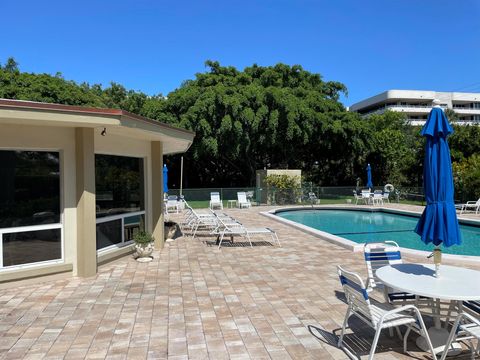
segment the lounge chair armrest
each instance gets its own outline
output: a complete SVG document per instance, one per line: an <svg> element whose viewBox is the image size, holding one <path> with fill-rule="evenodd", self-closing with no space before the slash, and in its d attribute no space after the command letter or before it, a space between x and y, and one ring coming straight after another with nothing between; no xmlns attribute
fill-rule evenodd
<svg viewBox="0 0 480 360"><path fill-rule="evenodd" d="M480 319L475 318L475 317L468 313L463 312L462 317L467 319L473 323L474 323L479 326L480 326Z"/></svg>

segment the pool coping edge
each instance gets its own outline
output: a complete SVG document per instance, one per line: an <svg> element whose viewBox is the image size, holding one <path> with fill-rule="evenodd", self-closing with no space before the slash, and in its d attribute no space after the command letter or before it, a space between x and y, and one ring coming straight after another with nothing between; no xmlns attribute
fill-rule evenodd
<svg viewBox="0 0 480 360"><path fill-rule="evenodd" d="M271 219L297 229L305 233L309 234L333 244L337 245L355 252L362 252L364 245L311 227L277 216L276 214L285 211L318 210L358 210L362 211L371 210L381 211L405 215L421 215L421 212L388 208L384 207L362 207L354 205L344 206L346 205L336 206L317 206L307 207L303 206L291 207L282 207L266 211L260 212L260 214ZM441 253L444 260L461 261L467 262L478 265L480 262L480 256L452 254ZM431 253L427 251L410 249L410 248L401 247L402 252L413 256L426 258ZM480 222L470 219L462 219L462 223L477 224Z"/></svg>

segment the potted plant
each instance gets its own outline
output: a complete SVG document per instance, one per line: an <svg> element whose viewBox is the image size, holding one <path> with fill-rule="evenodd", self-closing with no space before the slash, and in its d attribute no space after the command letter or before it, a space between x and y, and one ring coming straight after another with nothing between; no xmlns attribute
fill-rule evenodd
<svg viewBox="0 0 480 360"><path fill-rule="evenodd" d="M134 238L135 248L137 256L137 261L142 262L148 262L153 259L151 255L154 249L154 240L153 235L145 231L140 231L135 234Z"/></svg>

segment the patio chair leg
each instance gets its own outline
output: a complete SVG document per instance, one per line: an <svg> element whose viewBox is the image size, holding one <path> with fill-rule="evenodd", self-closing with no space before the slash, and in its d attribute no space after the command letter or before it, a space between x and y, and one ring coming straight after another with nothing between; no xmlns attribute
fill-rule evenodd
<svg viewBox="0 0 480 360"><path fill-rule="evenodd" d="M371 350L369 355L368 360L373 360L375 352L378 342L381 331L381 327L379 327L376 331L374 339L372 345Z"/></svg>
<svg viewBox="0 0 480 360"><path fill-rule="evenodd" d="M425 339L427 343L431 353L432 357L436 360L436 355L432 344L429 336L427 328L424 322L420 312L417 308L414 309L418 323L420 324L421 334ZM445 354L448 352L444 352Z"/></svg>
<svg viewBox="0 0 480 360"><path fill-rule="evenodd" d="M351 307L349 306L343 323L340 337L338 343L338 347L341 348L342 348L342 344L345 331L347 326L348 320L350 316L350 311Z"/></svg>
<svg viewBox="0 0 480 360"><path fill-rule="evenodd" d="M253 245L250 238L250 235L247 233L246 235L251 247L252 249L253 247Z"/></svg>
<svg viewBox="0 0 480 360"><path fill-rule="evenodd" d="M221 236L220 237L218 248L219 250L221 247L221 246L225 233L226 232L222 232Z"/></svg>
<svg viewBox="0 0 480 360"><path fill-rule="evenodd" d="M402 334L401 333L400 329L397 325L397 327L395 327L397 334L400 340L404 339L403 338Z"/></svg>
<svg viewBox="0 0 480 360"><path fill-rule="evenodd" d="M408 337L410 333L411 329L412 328L408 327L403 339L403 349L404 353L407 353L407 345Z"/></svg>
<svg viewBox="0 0 480 360"><path fill-rule="evenodd" d="M199 223L196 223L195 228L192 234L192 239L196 237L195 236L199 226Z"/></svg>

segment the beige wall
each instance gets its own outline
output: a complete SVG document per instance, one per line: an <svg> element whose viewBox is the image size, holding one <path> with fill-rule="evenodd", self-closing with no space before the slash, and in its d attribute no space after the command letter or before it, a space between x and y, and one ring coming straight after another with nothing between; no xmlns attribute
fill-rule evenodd
<svg viewBox="0 0 480 360"><path fill-rule="evenodd" d="M77 232L76 165L75 128L65 128L45 126L39 127L35 126L11 125L0 124L0 149L37 150L60 151L61 167L61 195L63 212L64 236L64 264L69 266L59 266L47 265L40 267L35 267L28 271L16 269L0 271L0 282L15 279L16 275L23 278L31 276L35 276L35 272L42 275L64 271L72 271L76 274ZM108 129L106 136L101 136L102 128L94 128L94 144L95 153L125 156L139 157L144 159L145 178L145 205L147 229L152 230L152 180L151 142L109 134ZM119 256L125 253L125 249L109 251L108 257L104 254L102 259L114 258L117 251ZM161 171L161 161L159 165Z"/></svg>
<svg viewBox="0 0 480 360"><path fill-rule="evenodd" d="M265 182L265 178L269 175L287 175L293 177L297 177L299 186L301 183L301 170L295 169L268 169L264 170L256 170L256 187L264 189L261 193L260 199L261 203L267 203L267 191L268 186Z"/></svg>

